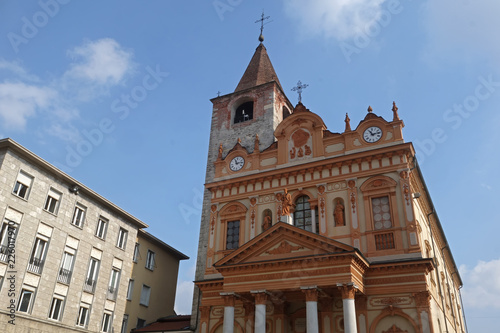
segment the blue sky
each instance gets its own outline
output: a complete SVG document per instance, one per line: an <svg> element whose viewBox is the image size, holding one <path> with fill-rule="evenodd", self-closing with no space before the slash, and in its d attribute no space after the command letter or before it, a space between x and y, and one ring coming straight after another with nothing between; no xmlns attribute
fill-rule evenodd
<svg viewBox="0 0 500 333"><path fill-rule="evenodd" d="M498 41L500 2L493 0L403 0L301 1L297 0L109 1L91 4L81 0L0 1L0 137L10 137L150 225L149 231L192 258L181 265L176 308L181 313L189 313L196 255L211 113L210 97L233 92L258 44L259 25L255 23L264 8L272 21L264 27L265 45L281 82L293 104L298 98L290 89L300 80L310 85L303 93L303 104L322 117L330 131L343 132L346 111L354 127L365 115L369 104L378 115L391 119L392 100L397 102L400 117L405 121L404 138L414 143L423 172L464 282L463 299L470 333L493 331L500 314L500 243L497 239L500 228L497 211L500 161L498 150L500 116L497 109L500 104L500 45Z"/></svg>

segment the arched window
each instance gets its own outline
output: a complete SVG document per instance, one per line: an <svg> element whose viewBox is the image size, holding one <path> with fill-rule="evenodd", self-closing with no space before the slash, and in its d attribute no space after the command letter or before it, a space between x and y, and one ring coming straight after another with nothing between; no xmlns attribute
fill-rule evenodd
<svg viewBox="0 0 500 333"><path fill-rule="evenodd" d="M294 217L294 224L295 226L308 231L312 231L312 223L311 210L309 201L309 197L305 195L298 197L295 203L295 210L293 215Z"/></svg>
<svg viewBox="0 0 500 333"><path fill-rule="evenodd" d="M253 119L253 101L249 101L244 103L237 107L236 112L235 110L234 122L235 124Z"/></svg>

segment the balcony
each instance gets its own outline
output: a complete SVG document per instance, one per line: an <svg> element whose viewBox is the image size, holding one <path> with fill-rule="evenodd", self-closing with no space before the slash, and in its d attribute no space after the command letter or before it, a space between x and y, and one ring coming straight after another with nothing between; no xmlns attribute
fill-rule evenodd
<svg viewBox="0 0 500 333"><path fill-rule="evenodd" d="M96 282L98 281L91 279L87 278L84 283L83 290L86 292L90 293L94 293L95 292Z"/></svg>
<svg viewBox="0 0 500 333"><path fill-rule="evenodd" d="M65 284L69 284L71 279L71 275L72 273L71 271L66 269L60 268L57 279L57 281Z"/></svg>
<svg viewBox="0 0 500 333"><path fill-rule="evenodd" d="M392 232L389 233L376 234L375 237L376 250L386 250L393 249L395 248L394 235Z"/></svg>
<svg viewBox="0 0 500 333"><path fill-rule="evenodd" d="M109 285L107 292L107 299L115 301L117 297L117 288L110 286Z"/></svg>
<svg viewBox="0 0 500 333"><path fill-rule="evenodd" d="M41 274L44 262L45 261L39 258L31 258L29 262L27 270L30 272L37 274Z"/></svg>

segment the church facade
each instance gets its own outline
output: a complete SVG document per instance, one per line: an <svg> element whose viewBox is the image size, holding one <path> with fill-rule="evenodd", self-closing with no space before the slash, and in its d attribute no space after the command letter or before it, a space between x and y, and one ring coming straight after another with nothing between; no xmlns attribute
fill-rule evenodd
<svg viewBox="0 0 500 333"><path fill-rule="evenodd" d="M309 110L300 102L294 107L285 95L264 46L261 42L234 92L212 99L213 109L193 306L192 325L197 333L225 332L350 332L375 333L404 332L408 333L465 332L460 293L462 282L417 162L412 144L403 140L402 130L404 126L394 102L390 121L379 116L369 107L366 115L355 128L346 113L344 133L331 133L319 115Z"/></svg>

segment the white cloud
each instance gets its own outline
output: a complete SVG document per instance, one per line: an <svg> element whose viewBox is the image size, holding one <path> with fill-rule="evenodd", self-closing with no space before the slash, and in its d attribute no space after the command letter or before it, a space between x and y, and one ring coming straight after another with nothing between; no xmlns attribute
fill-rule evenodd
<svg viewBox="0 0 500 333"><path fill-rule="evenodd" d="M68 52L69 56L75 60L71 67L65 74L73 79L88 81L99 85L108 86L117 85L123 82L126 77L134 68L134 64L132 61L132 52L125 50L115 40L108 38L95 41L86 41L83 45L76 47Z"/></svg>
<svg viewBox="0 0 500 333"><path fill-rule="evenodd" d="M46 87L39 87L34 85L30 85L20 82L4 82L0 84L0 115L3 127L18 130L23 130L29 117L35 117L38 112L45 110L50 107L52 103L56 100L58 96L57 92L50 88Z"/></svg>
<svg viewBox="0 0 500 333"><path fill-rule="evenodd" d="M496 259L487 262L481 261L473 268L469 270L466 266L462 265L459 270L464 284L462 291L462 295L465 308L495 308L500 309L500 259Z"/></svg>
<svg viewBox="0 0 500 333"><path fill-rule="evenodd" d="M426 27L430 41L428 49L428 56L436 57L445 61L456 60L462 62L480 56L482 60L490 61L493 66L500 66L500 43L497 42L500 29L500 21L497 16L500 11L500 2L496 0L482 0L478 1L462 0L445 0L435 1L427 1L425 7L424 23Z"/></svg>
<svg viewBox="0 0 500 333"><path fill-rule="evenodd" d="M328 38L332 37L340 40L344 40L355 37L365 32L367 28L373 25L382 16L382 4L388 0L338 0L334 1L314 0L309 1L297 0L290 0L284 2L286 13L299 24L299 30L304 34L323 35Z"/></svg>
<svg viewBox="0 0 500 333"><path fill-rule="evenodd" d="M176 296L174 309L177 314L191 314L192 308L192 301L193 295L194 285L192 281L179 281L177 287L176 292Z"/></svg>
<svg viewBox="0 0 500 333"><path fill-rule="evenodd" d="M21 66L19 62L10 62L2 58L0 58L0 70L8 71L15 75L16 77L26 81L31 81L38 82L39 78L34 75L28 74L26 70Z"/></svg>

